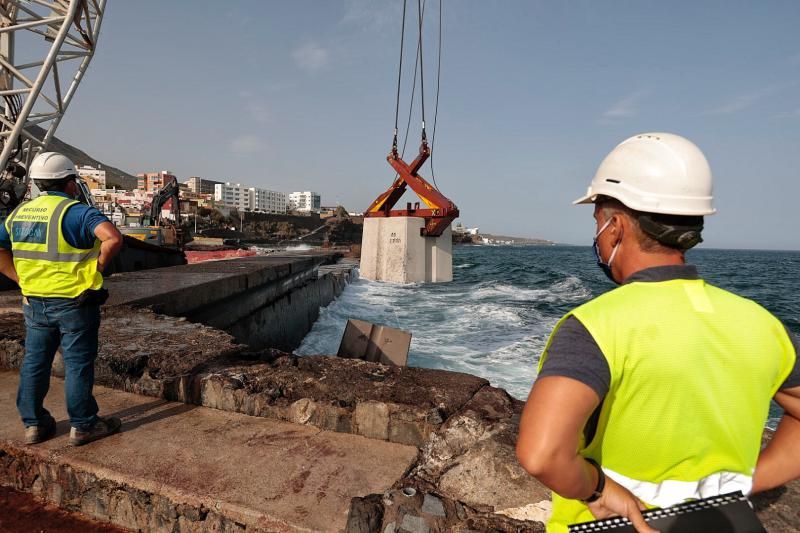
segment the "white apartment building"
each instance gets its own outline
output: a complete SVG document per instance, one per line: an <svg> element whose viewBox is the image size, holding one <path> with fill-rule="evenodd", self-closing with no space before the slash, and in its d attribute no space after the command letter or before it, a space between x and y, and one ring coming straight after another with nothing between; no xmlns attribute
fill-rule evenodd
<svg viewBox="0 0 800 533"><path fill-rule="evenodd" d="M92 166L85 165L83 166L77 166L76 168L78 175L83 178L89 178L97 186L93 188L105 189L106 185L106 171L102 169L92 167Z"/></svg>
<svg viewBox="0 0 800 533"><path fill-rule="evenodd" d="M234 184L228 182L214 185L214 198L216 202L226 207L233 208L244 211L253 211L269 213L286 214L286 194L281 192L274 191L252 187L247 187L240 184Z"/></svg>
<svg viewBox="0 0 800 533"><path fill-rule="evenodd" d="M249 209L249 194L246 187L242 187L241 184L233 184L226 182L227 183L215 184L214 201L226 207L230 207L238 209Z"/></svg>
<svg viewBox="0 0 800 533"><path fill-rule="evenodd" d="M190 191L196 194L214 194L215 190L215 185L223 183L218 181L203 179L203 178L194 176L189 178L186 182Z"/></svg>
<svg viewBox="0 0 800 533"><path fill-rule="evenodd" d="M251 192L252 206L251 210L269 213L276 213L285 214L287 205L286 193L256 188L250 188Z"/></svg>
<svg viewBox="0 0 800 533"><path fill-rule="evenodd" d="M289 195L289 205L291 209L302 212L307 212L320 213L321 209L321 197L318 193L310 191L305 191L301 192L294 192Z"/></svg>

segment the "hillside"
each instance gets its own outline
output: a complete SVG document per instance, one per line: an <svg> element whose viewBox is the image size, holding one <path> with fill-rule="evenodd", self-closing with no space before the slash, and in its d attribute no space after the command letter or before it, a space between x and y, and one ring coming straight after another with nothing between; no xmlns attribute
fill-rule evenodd
<svg viewBox="0 0 800 533"><path fill-rule="evenodd" d="M554 241L544 239L536 238L519 237L491 234L481 234L480 236L485 240L486 240L498 243L517 244L550 245L555 244Z"/></svg>
<svg viewBox="0 0 800 533"><path fill-rule="evenodd" d="M453 244L508 244L531 245L552 245L557 243L553 241L537 238L518 237L489 234L483 234L474 235L466 233L454 231L452 235Z"/></svg>
<svg viewBox="0 0 800 533"><path fill-rule="evenodd" d="M119 188L130 190L135 189L137 185L137 177L100 161L87 154L83 151L65 142L54 136L48 147L49 151L61 152L68 157L77 165L86 165L105 170L106 174L107 185L109 188L115 186ZM40 139L45 133L37 127L33 127L40 130L35 133Z"/></svg>

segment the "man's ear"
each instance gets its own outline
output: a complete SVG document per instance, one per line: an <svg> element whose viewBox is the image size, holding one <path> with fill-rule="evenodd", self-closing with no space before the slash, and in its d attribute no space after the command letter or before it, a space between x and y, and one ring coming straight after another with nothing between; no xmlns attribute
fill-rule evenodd
<svg viewBox="0 0 800 533"><path fill-rule="evenodd" d="M611 221L609 229L611 233L614 238L615 244L621 240L625 232L626 227L630 222L626 216L622 213L616 210L611 217Z"/></svg>

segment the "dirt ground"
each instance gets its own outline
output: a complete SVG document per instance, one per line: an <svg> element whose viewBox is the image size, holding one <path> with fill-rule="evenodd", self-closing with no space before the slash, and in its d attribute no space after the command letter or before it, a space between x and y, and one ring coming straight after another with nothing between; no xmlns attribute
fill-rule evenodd
<svg viewBox="0 0 800 533"><path fill-rule="evenodd" d="M87 533L123 533L125 530L112 525L87 519L73 513L69 513L60 509L53 505L43 503L29 494L20 492L7 487L0 486L0 533L72 533L76 532Z"/></svg>

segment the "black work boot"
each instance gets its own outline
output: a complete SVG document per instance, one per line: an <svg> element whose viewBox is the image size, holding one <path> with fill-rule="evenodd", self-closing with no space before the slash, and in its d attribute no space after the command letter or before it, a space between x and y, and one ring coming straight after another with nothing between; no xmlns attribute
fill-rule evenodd
<svg viewBox="0 0 800 533"><path fill-rule="evenodd" d="M70 444L76 446L80 446L118 432L121 426L121 419L114 417L101 418L99 416L93 426L87 430L80 430L74 427L71 428L70 439Z"/></svg>
<svg viewBox="0 0 800 533"><path fill-rule="evenodd" d="M54 436L56 428L56 421L52 416L48 416L40 425L25 427L25 444L36 444L44 441Z"/></svg>

